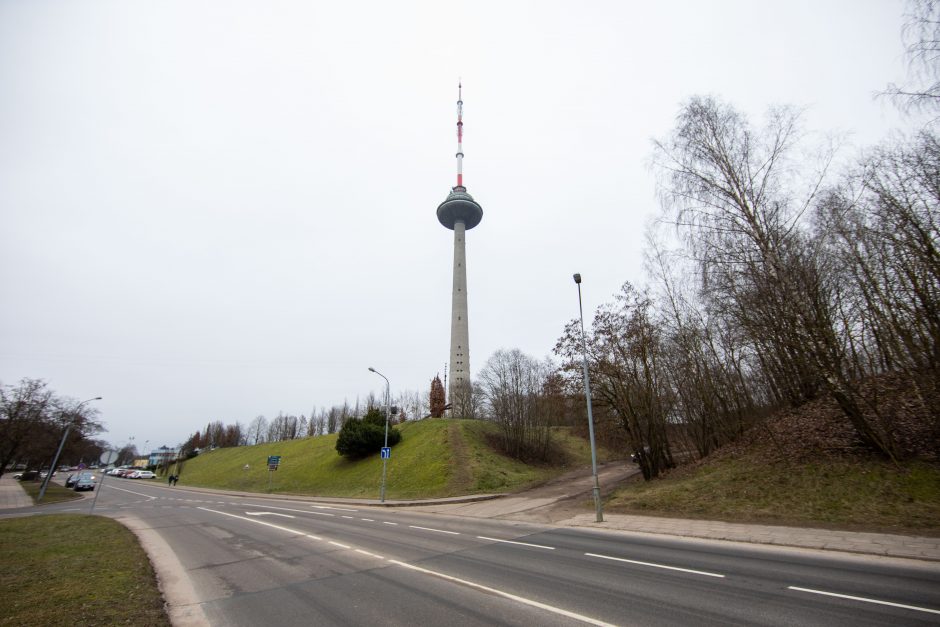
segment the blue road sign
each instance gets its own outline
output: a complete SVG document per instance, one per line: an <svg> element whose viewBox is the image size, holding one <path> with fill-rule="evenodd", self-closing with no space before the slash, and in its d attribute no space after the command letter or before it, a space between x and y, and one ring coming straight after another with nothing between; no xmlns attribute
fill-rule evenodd
<svg viewBox="0 0 940 627"><path fill-rule="evenodd" d="M268 465L275 465L275 466L279 465L279 464L281 457L279 456L269 456L268 459Z"/></svg>
<svg viewBox="0 0 940 627"><path fill-rule="evenodd" d="M382 447L381 452L381 458L384 459L390 459L391 449L390 447Z"/></svg>

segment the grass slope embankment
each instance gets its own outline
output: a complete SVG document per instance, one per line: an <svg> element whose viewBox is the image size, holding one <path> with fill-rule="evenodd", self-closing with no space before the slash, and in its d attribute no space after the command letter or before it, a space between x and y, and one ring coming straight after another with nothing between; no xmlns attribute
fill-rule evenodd
<svg viewBox="0 0 940 627"><path fill-rule="evenodd" d="M617 491L604 507L611 512L722 520L735 522L807 526L940 536L940 466L924 462L911 462L896 466L880 460L831 458L808 462L769 461L757 449L741 455L708 461L697 466L677 469L662 479L650 482L634 481Z"/></svg>
<svg viewBox="0 0 940 627"><path fill-rule="evenodd" d="M402 441L394 447L387 468L386 493L388 499L437 498L473 494L515 491L547 480L576 465L590 463L588 444L563 429L555 430L554 436L559 448L557 463L550 465L529 465L500 454L489 445L488 439L495 431L495 424L482 421L446 419L427 419L401 424ZM206 452L186 462L181 473L181 485L259 492L359 498L378 498L383 464L378 454L359 460L350 461L338 455L335 449L337 434L296 440L222 449ZM267 470L266 461L269 455L281 455L280 467L274 473Z"/></svg>

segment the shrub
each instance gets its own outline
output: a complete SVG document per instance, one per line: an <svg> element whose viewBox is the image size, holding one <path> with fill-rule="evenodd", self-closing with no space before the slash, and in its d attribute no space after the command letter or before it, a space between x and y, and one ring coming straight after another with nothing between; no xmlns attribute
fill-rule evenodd
<svg viewBox="0 0 940 627"><path fill-rule="evenodd" d="M362 419L356 418L348 419L343 425L338 436L335 448L339 454L351 459L356 459L366 457L380 451L385 441L385 415L380 409L374 408L369 410ZM397 429L389 427L388 436L388 445L392 446L401 441L401 434Z"/></svg>

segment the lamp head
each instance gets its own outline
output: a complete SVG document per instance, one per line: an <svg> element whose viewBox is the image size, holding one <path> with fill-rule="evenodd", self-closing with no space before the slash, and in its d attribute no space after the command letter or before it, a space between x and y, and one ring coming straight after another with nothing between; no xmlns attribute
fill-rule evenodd
<svg viewBox="0 0 940 627"><path fill-rule="evenodd" d="M579 273L575 273L573 276L574 280L576 284L580 284L581 282L581 276Z"/></svg>
<svg viewBox="0 0 940 627"><path fill-rule="evenodd" d="M374 368L373 367L369 367L368 370L371 372L375 372Z"/></svg>

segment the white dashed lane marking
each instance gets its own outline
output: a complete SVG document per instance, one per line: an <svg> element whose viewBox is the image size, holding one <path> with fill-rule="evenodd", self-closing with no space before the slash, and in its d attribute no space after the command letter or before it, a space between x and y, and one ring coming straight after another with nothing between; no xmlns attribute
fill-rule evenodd
<svg viewBox="0 0 940 627"><path fill-rule="evenodd" d="M590 553L585 553L586 556L644 566L694 574L711 577L720 578L724 578L726 575L714 573L689 569L661 564L646 562Z"/></svg>
<svg viewBox="0 0 940 627"><path fill-rule="evenodd" d="M555 547L548 546L517 541L507 540L488 537L480 536L476 536L478 539L495 542L524 546L543 549L551 550L555 550Z"/></svg>
<svg viewBox="0 0 940 627"><path fill-rule="evenodd" d="M412 525L409 525L409 528L439 533L445 534L456 535L462 535L458 532L456 532L431 528L424 527Z"/></svg>
<svg viewBox="0 0 940 627"><path fill-rule="evenodd" d="M932 609L886 601L862 597L848 595L793 586L789 586L788 589L796 591L857 601L888 606L922 612L936 614L940 614L940 610Z"/></svg>

